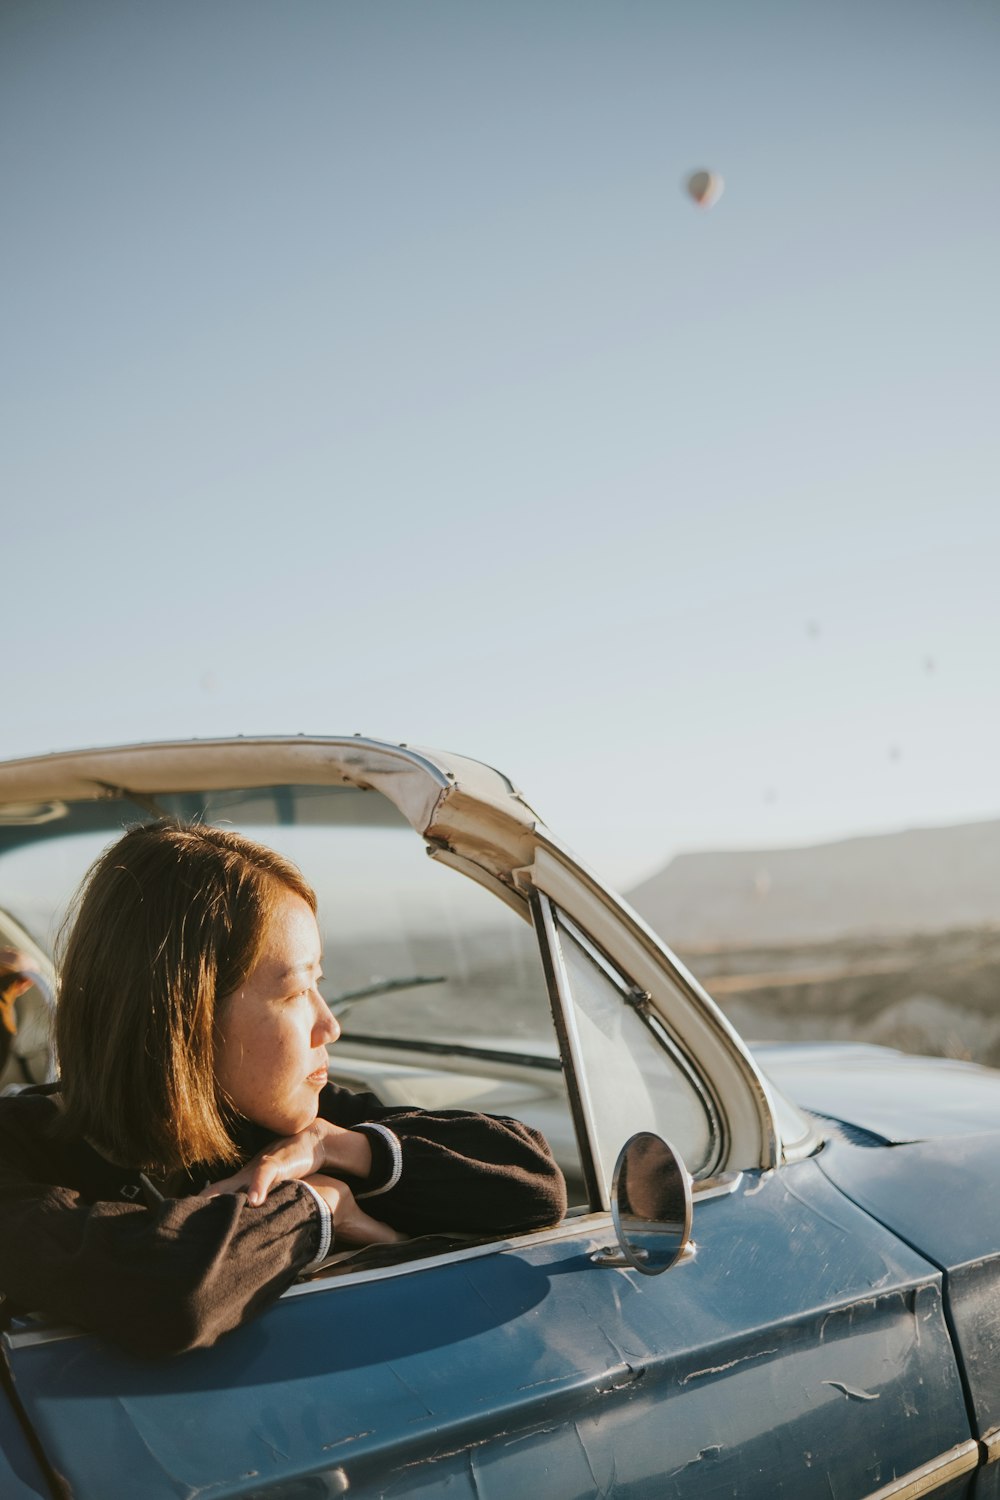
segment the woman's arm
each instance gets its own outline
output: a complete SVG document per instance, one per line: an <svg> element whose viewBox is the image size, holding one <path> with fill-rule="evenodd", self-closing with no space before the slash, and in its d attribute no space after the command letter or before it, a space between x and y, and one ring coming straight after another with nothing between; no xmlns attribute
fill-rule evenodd
<svg viewBox="0 0 1000 1500"><path fill-rule="evenodd" d="M566 1208L565 1182L542 1136L517 1120L462 1111L435 1112L383 1106L371 1093L357 1093L329 1084L320 1094L320 1117L300 1135L272 1142L239 1173L207 1189L205 1193L245 1189L253 1201L263 1201L276 1183L322 1171L348 1182L360 1203L378 1220L410 1235L423 1233L504 1234L540 1228L561 1218Z"/></svg>
<svg viewBox="0 0 1000 1500"><path fill-rule="evenodd" d="M86 1203L75 1190L38 1180L38 1166L26 1165L34 1154L0 1125L0 1291L21 1310L39 1309L112 1339L130 1351L145 1356L171 1354L213 1343L222 1333L246 1321L275 1299L314 1259L320 1247L321 1219L313 1194L301 1182L289 1182L274 1190L265 1208L251 1207L242 1192L207 1200L198 1198L165 1199L150 1208L136 1201Z"/></svg>
<svg viewBox="0 0 1000 1500"><path fill-rule="evenodd" d="M373 1154L372 1173L365 1183L350 1182L356 1195L370 1213L410 1235L450 1231L467 1234L507 1234L527 1231L555 1223L565 1214L567 1203L565 1181L542 1135L516 1119L455 1110L437 1112L381 1106L372 1094L356 1094L330 1084L320 1097L323 1117L369 1135Z"/></svg>

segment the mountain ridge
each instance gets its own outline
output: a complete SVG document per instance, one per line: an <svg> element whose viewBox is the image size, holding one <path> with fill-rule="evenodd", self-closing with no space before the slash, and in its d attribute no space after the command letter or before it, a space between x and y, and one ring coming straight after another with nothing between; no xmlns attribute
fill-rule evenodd
<svg viewBox="0 0 1000 1500"><path fill-rule="evenodd" d="M1000 922L1000 818L940 827L913 828L882 834L865 834L805 847L681 853L625 894L629 902L671 945L683 947L801 943L988 926Z"/></svg>

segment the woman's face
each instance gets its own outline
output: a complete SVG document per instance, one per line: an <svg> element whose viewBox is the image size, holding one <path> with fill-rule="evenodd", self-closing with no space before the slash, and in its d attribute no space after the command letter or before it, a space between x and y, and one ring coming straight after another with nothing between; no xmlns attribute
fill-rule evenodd
<svg viewBox="0 0 1000 1500"><path fill-rule="evenodd" d="M327 1045L341 1035L339 1025L316 987L321 977L321 944L316 920L306 901L289 891L283 891L266 932L257 962L243 986L221 1001L215 1066L216 1078L224 1093L242 1115L279 1136L295 1134L312 1123L317 1113L319 1092L327 1081Z"/></svg>

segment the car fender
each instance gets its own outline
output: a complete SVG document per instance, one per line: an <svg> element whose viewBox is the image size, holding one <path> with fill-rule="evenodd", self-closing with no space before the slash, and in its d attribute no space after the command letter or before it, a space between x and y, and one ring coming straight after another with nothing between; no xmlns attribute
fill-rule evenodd
<svg viewBox="0 0 1000 1500"><path fill-rule="evenodd" d="M892 1147L862 1147L839 1139L829 1143L816 1160L825 1174L845 1195L944 1272L945 1301L973 1412L977 1436L990 1447L989 1457L1000 1457L1000 1392L1000 1203L992 1185L995 1179L998 1143L995 1133L916 1142Z"/></svg>

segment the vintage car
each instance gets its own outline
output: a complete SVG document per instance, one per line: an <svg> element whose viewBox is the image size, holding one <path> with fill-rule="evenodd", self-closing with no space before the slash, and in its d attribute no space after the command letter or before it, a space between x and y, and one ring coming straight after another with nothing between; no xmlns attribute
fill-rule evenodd
<svg viewBox="0 0 1000 1500"><path fill-rule="evenodd" d="M570 1213L558 1226L496 1243L463 1237L459 1204L454 1234L335 1255L258 1318L210 1348L145 1362L41 1314L6 1318L0 1401L0 1493L9 1500L69 1495L86 1500L172 1500L182 1497L434 1497L565 1500L591 1496L813 1500L1000 1494L1000 1213L992 1194L1000 1143L1000 1075L975 1066L846 1046L747 1047L705 991L638 917L552 835L504 775L463 757L353 736L176 743L53 755L0 764L0 906L6 931L45 948L85 867L125 824L166 813L232 825L290 854L319 890L330 1000L344 1031L330 1055L331 1077L397 1103L509 1113L545 1130L570 1184ZM5 1086L46 1075L52 1061L32 1043Z"/></svg>

